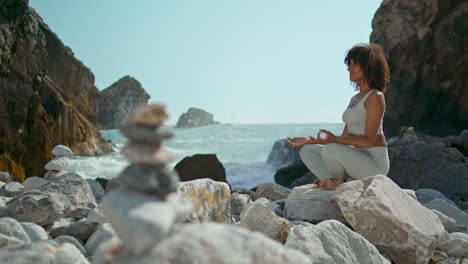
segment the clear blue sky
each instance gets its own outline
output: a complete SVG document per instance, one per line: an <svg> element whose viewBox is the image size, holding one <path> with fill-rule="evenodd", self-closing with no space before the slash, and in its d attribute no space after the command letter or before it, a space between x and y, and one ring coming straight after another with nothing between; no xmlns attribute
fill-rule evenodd
<svg viewBox="0 0 468 264"><path fill-rule="evenodd" d="M71 0L29 0L30 4L41 16L48 25L75 54L94 73L98 89L104 89L125 75L134 76L151 96L150 103L162 103L166 105L171 116L168 124L175 124L179 116L190 107L198 107L214 114L215 119L223 123L302 123L341 122L341 115L354 91L349 82L345 65L343 61L345 54L352 45L369 41L372 19L381 1L361 0L357 1L341 0L335 1L283 0Z"/></svg>

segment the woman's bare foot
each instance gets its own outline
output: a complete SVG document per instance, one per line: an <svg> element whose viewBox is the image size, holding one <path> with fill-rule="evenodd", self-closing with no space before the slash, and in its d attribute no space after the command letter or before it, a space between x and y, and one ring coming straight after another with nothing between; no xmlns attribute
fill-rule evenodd
<svg viewBox="0 0 468 264"><path fill-rule="evenodd" d="M320 187L321 181L320 179L317 179L313 181L313 184L319 185Z"/></svg>
<svg viewBox="0 0 468 264"><path fill-rule="evenodd" d="M320 188L324 190L335 190L338 186L344 182L344 179L342 178L338 178L340 179L328 179L324 181L319 184Z"/></svg>

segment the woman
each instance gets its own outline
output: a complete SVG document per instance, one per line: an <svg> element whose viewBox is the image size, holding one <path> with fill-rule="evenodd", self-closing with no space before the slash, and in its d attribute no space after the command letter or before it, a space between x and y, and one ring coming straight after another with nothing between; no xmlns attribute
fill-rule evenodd
<svg viewBox="0 0 468 264"><path fill-rule="evenodd" d="M358 93L352 97L348 106L342 116L345 126L341 136L337 136L329 131L321 129L315 138L311 136L307 137L296 137L291 140L286 140L291 146L301 147L300 154L301 159L305 164L319 179L313 182L319 185L321 189L334 190L343 182L346 176L356 179L360 179L378 174L387 175L390 166L389 162L386 139L383 133L382 124L385 108L385 100L383 95L390 80L389 68L381 47L375 43L367 45L356 45L350 49L344 61L347 65L351 80Z"/></svg>

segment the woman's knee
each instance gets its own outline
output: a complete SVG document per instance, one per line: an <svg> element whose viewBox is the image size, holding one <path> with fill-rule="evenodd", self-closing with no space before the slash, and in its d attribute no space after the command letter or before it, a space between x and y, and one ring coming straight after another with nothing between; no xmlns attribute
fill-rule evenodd
<svg viewBox="0 0 468 264"><path fill-rule="evenodd" d="M342 146L344 145L337 143L327 143L329 144L325 144L322 151L322 155L325 156L334 156L343 151Z"/></svg>
<svg viewBox="0 0 468 264"><path fill-rule="evenodd" d="M299 152L299 155L301 159L302 160L306 159L312 155L318 155L317 153L319 150L315 148L318 147L310 144L305 144L307 145L302 146Z"/></svg>

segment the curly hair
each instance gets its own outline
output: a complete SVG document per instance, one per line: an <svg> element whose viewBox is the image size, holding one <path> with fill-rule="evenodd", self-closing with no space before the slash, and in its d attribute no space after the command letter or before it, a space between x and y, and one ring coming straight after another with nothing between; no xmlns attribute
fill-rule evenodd
<svg viewBox="0 0 468 264"><path fill-rule="evenodd" d="M389 67L381 46L377 44L372 43L368 44L359 44L352 47L348 52L345 59L344 58L344 63L349 66L352 61L360 66L363 72L365 79L371 88L377 89L383 92L386 92L387 85L390 81L390 72ZM357 82L353 82L353 85L357 91L359 87Z"/></svg>

